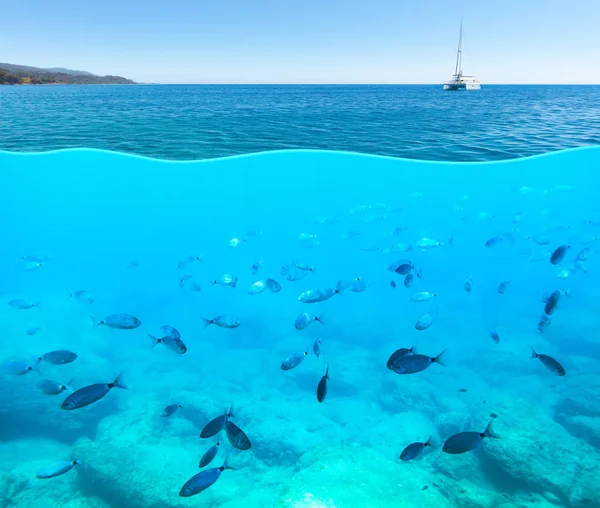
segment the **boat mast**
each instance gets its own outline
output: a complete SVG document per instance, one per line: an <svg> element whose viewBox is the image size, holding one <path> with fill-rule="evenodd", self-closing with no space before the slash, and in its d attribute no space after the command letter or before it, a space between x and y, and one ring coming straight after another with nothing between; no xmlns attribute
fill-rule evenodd
<svg viewBox="0 0 600 508"><path fill-rule="evenodd" d="M455 69L455 76L460 77L461 74L462 76L462 63L461 59L462 47L462 23L463 25L462 18L461 19L460 31L458 47L456 64Z"/></svg>

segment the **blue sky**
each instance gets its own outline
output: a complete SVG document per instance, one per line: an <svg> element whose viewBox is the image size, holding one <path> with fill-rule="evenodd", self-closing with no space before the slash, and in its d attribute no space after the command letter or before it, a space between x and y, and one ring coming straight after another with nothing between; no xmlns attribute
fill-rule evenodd
<svg viewBox="0 0 600 508"><path fill-rule="evenodd" d="M105 74L121 75L143 82L174 83L439 83L450 77L453 71L461 11L464 19L464 72L475 75L484 83L600 83L600 0L190 0L152 1L148 0L3 0L0 4L0 61L45 67L59 66Z"/></svg>

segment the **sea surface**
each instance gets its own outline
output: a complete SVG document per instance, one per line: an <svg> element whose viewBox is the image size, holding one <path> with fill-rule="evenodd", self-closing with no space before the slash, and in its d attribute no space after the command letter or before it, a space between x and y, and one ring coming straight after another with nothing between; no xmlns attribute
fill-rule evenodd
<svg viewBox="0 0 600 508"><path fill-rule="evenodd" d="M416 159L456 161L485 161L517 158L569 148L600 144L600 86L503 86L483 85L482 91L465 93L444 92L441 85L415 86L222 86L175 85L110 86L6 86L0 87L0 150L34 152L65 148L96 148L174 160L195 160L281 149L321 149L349 151Z"/></svg>
<svg viewBox="0 0 600 508"><path fill-rule="evenodd" d="M600 209L598 205L600 146L498 162L429 162L330 151L292 150L201 161L167 161L89 149L33 153L0 152L0 506L19 508L209 507L214 508L551 508L597 508L600 504ZM375 90L353 101L354 87L332 96L330 88L299 88L291 100L288 88L148 87L2 88L3 149L41 152L63 146L100 146L169 158L214 157L228 153L307 145L407 155L409 146L429 147L410 156L467 159L509 157L598 141L596 88L487 87L479 94L444 94L431 87ZM413 460L400 460L401 451L413 442L430 443ZM184 485L198 473L207 489L187 498ZM47 353L60 349L76 353L75 361L57 365ZM200 474L199 459L218 442L217 456ZM84 408L69 404L91 390L95 395ZM389 364L391 354L402 348L411 349L405 358ZM199 434L213 419L214 435L202 439ZM44 380L57 381L58 394L49 394ZM283 103L276 115L272 94L279 93ZM402 373L417 360L420 372ZM309 313L304 327L295 324L302 313ZM161 417L171 404L177 411Z"/></svg>

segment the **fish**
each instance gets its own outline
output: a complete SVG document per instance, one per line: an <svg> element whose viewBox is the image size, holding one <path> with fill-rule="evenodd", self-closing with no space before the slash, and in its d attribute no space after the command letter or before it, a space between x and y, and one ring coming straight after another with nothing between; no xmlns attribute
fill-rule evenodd
<svg viewBox="0 0 600 508"><path fill-rule="evenodd" d="M414 245L422 250L435 248L444 245L440 242L434 239L425 237L418 240Z"/></svg>
<svg viewBox="0 0 600 508"><path fill-rule="evenodd" d="M233 447L240 450L247 450L251 448L251 443L249 439L245 433L236 425L232 421L227 420L224 427L228 440Z"/></svg>
<svg viewBox="0 0 600 508"><path fill-rule="evenodd" d="M397 286L395 281L394 280L390 280L390 285L392 289L396 289Z"/></svg>
<svg viewBox="0 0 600 508"><path fill-rule="evenodd" d="M488 334L491 339L497 344L500 342L500 337L496 329L494 328L492 328L489 332Z"/></svg>
<svg viewBox="0 0 600 508"><path fill-rule="evenodd" d="M554 290L548 298L545 304L544 311L546 315L550 316L554 312L559 301L561 296L561 290Z"/></svg>
<svg viewBox="0 0 600 508"><path fill-rule="evenodd" d="M78 290L74 292L69 294L69 297L73 298L75 300L80 303L89 304L93 303L95 300L93 296L88 292L84 290Z"/></svg>
<svg viewBox="0 0 600 508"><path fill-rule="evenodd" d="M41 302L35 302L37 303L27 301L23 299L14 299L10 301L9 300L8 305L14 309L19 310L25 310L33 308L39 308Z"/></svg>
<svg viewBox="0 0 600 508"><path fill-rule="evenodd" d="M241 325L241 321L237 317L230 315L219 315L212 319L201 318L205 328L212 324L222 328L227 328L231 329L239 327Z"/></svg>
<svg viewBox="0 0 600 508"><path fill-rule="evenodd" d="M308 350L304 351L297 352L291 355L284 360L281 365L280 368L285 371L290 370L296 367L301 364L304 359L308 354Z"/></svg>
<svg viewBox="0 0 600 508"><path fill-rule="evenodd" d="M500 283L497 289L498 294L504 294L504 293L509 285L510 285L510 281L506 280Z"/></svg>
<svg viewBox="0 0 600 508"><path fill-rule="evenodd" d="M550 263L554 265L560 264L564 259L566 255L570 248L570 245L562 245L557 248L554 251L551 255L550 259Z"/></svg>
<svg viewBox="0 0 600 508"><path fill-rule="evenodd" d="M183 269L189 264L197 261L204 262L204 256L189 255L184 259L178 262L177 265L179 269Z"/></svg>
<svg viewBox="0 0 600 508"><path fill-rule="evenodd" d="M557 376L565 376L566 372L562 365L555 359L547 355L543 354L538 354L532 347L532 352L531 359L538 358L545 367Z"/></svg>
<svg viewBox="0 0 600 508"><path fill-rule="evenodd" d="M37 332L41 330L42 329L38 326L34 326L36 327L30 327L26 330L26 334L30 336L32 336L36 334Z"/></svg>
<svg viewBox="0 0 600 508"><path fill-rule="evenodd" d="M126 266L126 268L131 269L135 269L139 267L139 262L135 260L131 260Z"/></svg>
<svg viewBox="0 0 600 508"><path fill-rule="evenodd" d="M413 302L423 302L428 301L432 299L437 296L436 293L434 293L425 291L423 292L419 292L412 295L411 294L410 301Z"/></svg>
<svg viewBox="0 0 600 508"><path fill-rule="evenodd" d="M308 290L300 294L298 301L305 303L316 303L328 300L329 299L336 294L340 293L339 289L329 288L323 288L321 289L316 289Z"/></svg>
<svg viewBox="0 0 600 508"><path fill-rule="evenodd" d="M251 267L251 271L252 275L256 275L256 274L263 265L263 263L262 258L261 260L255 261L253 263Z"/></svg>
<svg viewBox="0 0 600 508"><path fill-rule="evenodd" d="M150 334L148 335L152 342L153 347L158 344L162 344L170 350L178 354L184 354L187 352L187 348L184 342L178 337L171 335L166 335L160 338L154 336Z"/></svg>
<svg viewBox="0 0 600 508"><path fill-rule="evenodd" d="M315 219L318 224L323 225L331 225L335 224L339 222L339 218L335 217L316 217Z"/></svg>
<svg viewBox="0 0 600 508"><path fill-rule="evenodd" d="M442 366L445 366L444 359L444 355L445 351L443 351L435 357L431 357L421 354L406 355L397 359L392 370L398 374L411 374L421 372L428 368L431 364L436 363Z"/></svg>
<svg viewBox="0 0 600 508"><path fill-rule="evenodd" d="M249 296L250 295L255 295L260 293L266 290L267 289L266 282L265 280L260 280L253 283L248 291Z"/></svg>
<svg viewBox="0 0 600 508"><path fill-rule="evenodd" d="M64 474L68 472L76 465L82 463L78 460L71 461L58 462L51 465L47 467L41 471L36 475L36 478L41 479L47 479L56 477Z"/></svg>
<svg viewBox="0 0 600 508"><path fill-rule="evenodd" d="M4 363L0 367L0 371L7 374L16 375L24 375L32 371L36 370L35 368L27 363L19 361L12 361Z"/></svg>
<svg viewBox="0 0 600 508"><path fill-rule="evenodd" d="M138 327L142 324L140 320L134 316L126 314L116 314L114 315L110 315L101 320L97 320L95 317L91 316L94 328L95 327L102 325L115 329L128 330L134 329Z"/></svg>
<svg viewBox="0 0 600 508"><path fill-rule="evenodd" d="M29 261L25 263L23 267L25 271L34 271L45 266L45 262Z"/></svg>
<svg viewBox="0 0 600 508"><path fill-rule="evenodd" d="M59 365L71 363L76 360L79 356L75 353L67 350L57 350L48 352L38 358L38 363L44 362L56 365Z"/></svg>
<svg viewBox="0 0 600 508"><path fill-rule="evenodd" d="M468 390L465 388L460 388L458 391L462 393L467 393Z"/></svg>
<svg viewBox="0 0 600 508"><path fill-rule="evenodd" d="M414 459L420 455L426 447L431 447L431 437L425 442L415 442L411 444L404 448L399 457L400 459L405 461Z"/></svg>
<svg viewBox="0 0 600 508"><path fill-rule="evenodd" d="M73 379L66 384L57 381L45 379L38 383L37 387L39 392L46 395L57 395L65 391L73 391L70 387L73 381Z"/></svg>
<svg viewBox="0 0 600 508"><path fill-rule="evenodd" d="M325 376L324 374L318 384L316 393L318 402L323 403L327 395L329 375L329 367L327 364Z"/></svg>
<svg viewBox="0 0 600 508"><path fill-rule="evenodd" d="M407 260L399 260L394 263L388 265L388 271L396 273L400 275L406 275L412 272L415 268L412 262Z"/></svg>
<svg viewBox="0 0 600 508"><path fill-rule="evenodd" d="M544 333L544 331L551 323L551 321L549 317L545 313L541 315L538 325L537 329L539 333Z"/></svg>
<svg viewBox="0 0 600 508"><path fill-rule="evenodd" d="M498 417L498 415L494 413L490 413L490 418L494 418L494 419Z"/></svg>
<svg viewBox="0 0 600 508"><path fill-rule="evenodd" d="M415 347L413 346L410 348L401 348L393 352L389 358L387 362L387 368L391 370L395 369L399 359L405 356L415 353Z"/></svg>
<svg viewBox="0 0 600 508"><path fill-rule="evenodd" d="M223 430L227 421L234 416L234 407L235 406L231 405L229 411L225 407L224 413L213 419L206 424L200 433L199 437L204 439L209 438L214 436Z"/></svg>
<svg viewBox="0 0 600 508"><path fill-rule="evenodd" d="M182 338L180 333L177 329L170 325L162 325L160 328L161 332L166 336L172 337L173 338L178 339Z"/></svg>
<svg viewBox="0 0 600 508"><path fill-rule="evenodd" d="M224 464L221 467L206 469L190 478L182 487L179 493L179 497L190 497L199 493L210 487L217 481L224 470L233 469L229 465L226 457Z"/></svg>
<svg viewBox="0 0 600 508"><path fill-rule="evenodd" d="M413 272L406 274L405 279L404 277L403 283L406 288L410 288L411 287L416 283L421 280L421 273L420 271L418 272Z"/></svg>
<svg viewBox="0 0 600 508"><path fill-rule="evenodd" d="M322 340L321 338L317 338L313 343L313 353L314 353L316 357L320 357L321 351Z"/></svg>
<svg viewBox="0 0 600 508"><path fill-rule="evenodd" d="M166 406L160 414L161 417L169 417L173 415L181 406L180 404L173 404Z"/></svg>
<svg viewBox="0 0 600 508"><path fill-rule="evenodd" d="M237 284L238 278L230 274L223 274L220 276L215 280L213 280L213 285L221 285L227 287L227 286L232 288L235 289Z"/></svg>
<svg viewBox="0 0 600 508"><path fill-rule="evenodd" d="M315 270L313 266L305 262L301 261L292 261L293 266L297 269L303 271L309 271L314 273Z"/></svg>
<svg viewBox="0 0 600 508"><path fill-rule="evenodd" d="M515 224L519 223L527 214L526 212L519 212L513 217L512 222Z"/></svg>
<svg viewBox="0 0 600 508"><path fill-rule="evenodd" d="M442 449L444 453L453 454L461 454L475 449L479 447L485 438L489 438L500 439L500 436L494 431L491 420L488 424L484 432L461 432L449 437L445 442Z"/></svg>
<svg viewBox="0 0 600 508"><path fill-rule="evenodd" d="M437 318L438 314L437 310L428 312L420 317L415 324L415 330L422 331L428 329L432 325L436 318Z"/></svg>
<svg viewBox="0 0 600 508"><path fill-rule="evenodd" d="M275 280L271 278L267 278L265 281L267 289L272 293L277 293L281 291L281 285Z"/></svg>
<svg viewBox="0 0 600 508"><path fill-rule="evenodd" d="M294 325L297 331L303 330L310 326L313 322L318 322L322 325L324 325L324 313L317 315L319 316L306 312L299 314L295 320Z"/></svg>
<svg viewBox="0 0 600 508"><path fill-rule="evenodd" d="M65 410L73 410L85 407L102 399L112 388L117 387L123 389L129 389L124 383L122 379L124 375L120 374L112 383L99 383L86 386L75 391L68 396L62 403L61 408Z"/></svg>
<svg viewBox="0 0 600 508"><path fill-rule="evenodd" d="M198 292L201 291L201 286L196 282L192 279L192 275L188 274L181 277L179 281L179 287L181 288L185 288L189 289L194 292Z"/></svg>
<svg viewBox="0 0 600 508"><path fill-rule="evenodd" d="M504 243L504 239L501 237L492 237L485 242L485 247L490 248L496 247Z"/></svg>
<svg viewBox="0 0 600 508"><path fill-rule="evenodd" d="M294 282L302 279L310 272L306 271L299 271L295 270L290 272L285 275L286 280L290 282Z"/></svg>
<svg viewBox="0 0 600 508"><path fill-rule="evenodd" d="M235 237L228 241L228 246L231 248L235 248L242 244L246 242L246 239L244 238L241 239L237 237Z"/></svg>
<svg viewBox="0 0 600 508"><path fill-rule="evenodd" d="M217 454L220 445L220 441L218 441L204 453L199 462L199 468L205 467L206 465L210 464Z"/></svg>
<svg viewBox="0 0 600 508"><path fill-rule="evenodd" d="M340 292L344 291L348 289L353 292L362 292L367 289L368 285L361 277L357 277L349 280L341 279L336 283L336 289Z"/></svg>

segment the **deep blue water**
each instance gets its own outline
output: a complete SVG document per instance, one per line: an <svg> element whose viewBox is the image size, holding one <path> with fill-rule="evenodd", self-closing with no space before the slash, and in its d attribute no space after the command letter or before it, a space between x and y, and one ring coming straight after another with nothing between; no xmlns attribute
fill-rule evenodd
<svg viewBox="0 0 600 508"><path fill-rule="evenodd" d="M72 150L41 154L0 153L0 465L0 506L18 507L89 507L344 508L557 507L596 508L600 505L600 333L600 210L598 204L600 148L587 148L510 161L465 164L416 161L334 152L286 151L207 161L170 162L90 150ZM228 454L232 466L208 490L188 499L178 495L183 484L198 472L198 459L218 438L199 439L200 429L235 402L235 421L253 443L250 450L236 452L222 431L219 453L211 466L220 467ZM113 388L99 402L69 412L60 408L67 394L47 395L38 392L39 379L50 378L78 389L94 383L111 383L121 371L130 389ZM445 350L444 366L430 363L423 372L402 376L385 367L391 352L412 346L431 358ZM441 449L448 437L463 431L482 433L491 420L502 439L484 438L477 449L456 456ZM188 351L179 355L149 340L166 324L177 327ZM100 319L115 313L132 314L143 323L131 331L92 326L90 315ZM298 298L306 290L336 287L339 281L365 291L344 290L321 303L302 303ZM77 361L64 365L35 364L44 352L64 348L78 353ZM56 461L82 461L65 475L43 481L35 476ZM556 291L562 295L542 334L537 327L545 308L542 295ZM430 438L433 446L407 463L398 457L408 444ZM235 330L203 325L203 318L231 314L242 322ZM532 348L559 361L567 373L557 377L537 358L530 359ZM407 289L404 276L388 270L400 261L412 263L417 283ZM283 267L295 261L315 268L298 281L290 281ZM282 291L248 294L254 282L274 278ZM299 332L293 322L302 311L326 316ZM315 391L328 365L330 377L326 399L319 404ZM310 352L294 370L280 369L287 356ZM414 323L427 312L438 315L430 328L418 332ZM34 366L40 371L14 375L14 360ZM9 93L83 93L58 87ZM235 288L213 283L224 273L238 278ZM410 295L426 291L437 295L427 302L413 303ZM552 253L562 244L570 247L563 259L551 264ZM455 101L486 101L483 94L439 99ZM183 406L169 419L159 415L169 403ZM68 296L79 289L90 293L86 302ZM312 343L322 338L321 356L312 355ZM89 93L114 94L113 88L91 88ZM18 311L15 299L37 306ZM498 344L489 335L494 327L500 336Z"/></svg>
<svg viewBox="0 0 600 508"><path fill-rule="evenodd" d="M600 144L600 86L484 86L478 93L445 93L440 86L173 86L88 86L0 87L0 150L31 152L65 148L97 148L167 159L203 159L270 150L298 148L340 150L418 159L461 161L479 161L515 158L575 147Z"/></svg>

